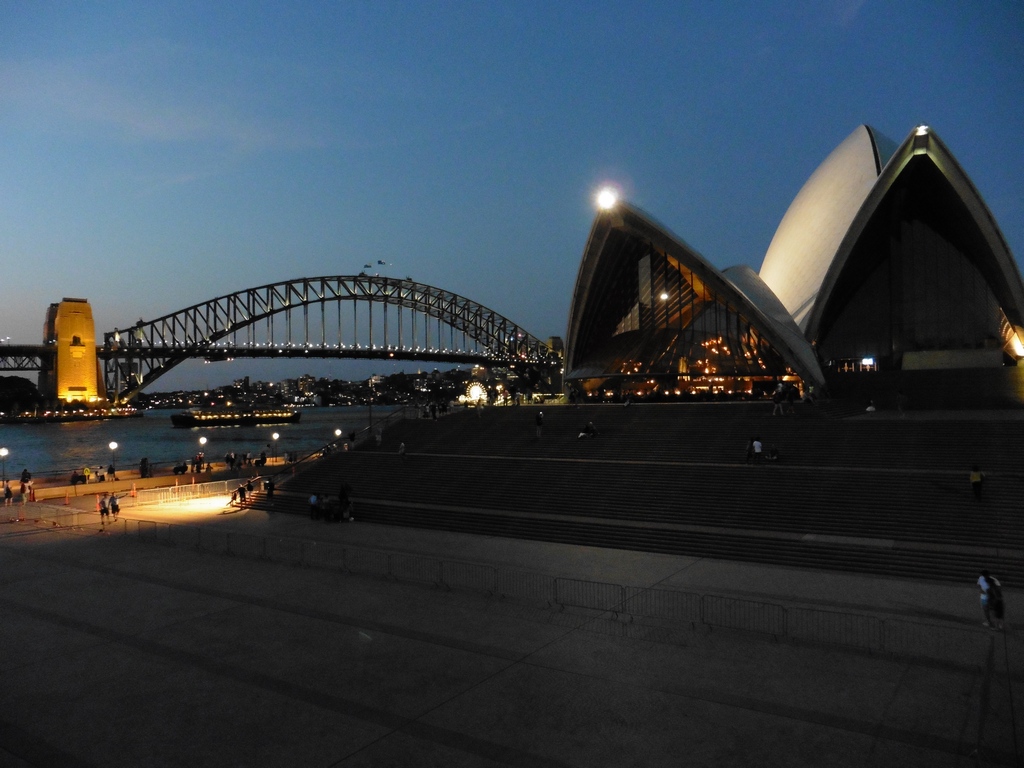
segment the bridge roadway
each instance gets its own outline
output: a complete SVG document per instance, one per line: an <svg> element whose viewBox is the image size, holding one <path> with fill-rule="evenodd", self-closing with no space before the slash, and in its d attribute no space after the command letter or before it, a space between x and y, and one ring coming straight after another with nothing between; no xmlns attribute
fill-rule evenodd
<svg viewBox="0 0 1024 768"><path fill-rule="evenodd" d="M1017 747L1011 709L1021 710L1021 592L1008 592L1008 632L991 633L981 627L975 586L856 575L366 524L325 524L294 515L177 506L126 508L116 526L101 526L88 497L78 497L79 527L54 527L45 517L64 508L29 503L25 521L0 525L0 644L0 764L16 766L259 765L335 765L585 766L660 765L759 766L1015 765ZM912 653L891 656L707 627L629 624L611 614L432 589L403 582L162 545L137 537L140 519L287 541L441 558L577 580L683 591L907 621L967 639L942 660Z"/></svg>

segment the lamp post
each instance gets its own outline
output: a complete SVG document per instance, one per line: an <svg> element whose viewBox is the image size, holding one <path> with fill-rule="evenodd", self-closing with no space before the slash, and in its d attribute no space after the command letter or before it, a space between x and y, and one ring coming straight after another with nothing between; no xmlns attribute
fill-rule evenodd
<svg viewBox="0 0 1024 768"><path fill-rule="evenodd" d="M108 446L111 451L112 455L111 463L112 475L112 479L116 479L116 451L118 447L118 443L114 441L111 441Z"/></svg>
<svg viewBox="0 0 1024 768"><path fill-rule="evenodd" d="M202 458L197 468L200 473L203 469L202 462L206 461L205 460L205 448L207 441L207 437L203 436L199 438L200 452L202 454Z"/></svg>
<svg viewBox="0 0 1024 768"><path fill-rule="evenodd" d="M276 463L276 451L277 441L279 438L279 433L276 432L272 434L273 443L272 444L272 453L273 463Z"/></svg>
<svg viewBox="0 0 1024 768"><path fill-rule="evenodd" d="M2 461L2 480L6 483L6 458L9 453L8 449L5 447L0 447L0 461Z"/></svg>

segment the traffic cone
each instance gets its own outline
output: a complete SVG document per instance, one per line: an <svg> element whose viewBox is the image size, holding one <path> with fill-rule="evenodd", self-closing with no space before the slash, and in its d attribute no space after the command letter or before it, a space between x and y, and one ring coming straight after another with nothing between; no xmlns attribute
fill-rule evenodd
<svg viewBox="0 0 1024 768"><path fill-rule="evenodd" d="M69 496L69 492L66 491L64 505L67 506L70 504Z"/></svg>
<svg viewBox="0 0 1024 768"><path fill-rule="evenodd" d="M137 497L136 484L132 483L131 491L130 492L130 496L131 498L135 498Z"/></svg>
<svg viewBox="0 0 1024 768"><path fill-rule="evenodd" d="M96 497L96 508L95 510L97 513L100 512L100 497L97 493Z"/></svg>

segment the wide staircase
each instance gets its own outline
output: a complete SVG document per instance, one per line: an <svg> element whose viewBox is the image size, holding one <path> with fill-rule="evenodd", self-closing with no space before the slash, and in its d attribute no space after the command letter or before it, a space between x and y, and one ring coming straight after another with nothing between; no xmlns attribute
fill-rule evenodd
<svg viewBox="0 0 1024 768"><path fill-rule="evenodd" d="M972 580L982 567L1000 574L1011 585L1024 585L1024 528L1019 509L1024 490L1020 436L1024 421L964 416L964 420L879 417L833 418L843 410L798 404L795 413L773 417L770 403L552 407L511 407L399 422L385 430L382 445L335 453L315 462L279 487L274 510L307 514L307 498L313 493L337 496L341 483L350 485L359 521L686 555L945 580ZM753 436L780 452L778 462L748 463L745 449ZM986 474L982 499L973 498L968 472L976 463ZM596 439L578 437L589 421L599 430ZM536 412L544 411L542 434L536 437Z"/></svg>

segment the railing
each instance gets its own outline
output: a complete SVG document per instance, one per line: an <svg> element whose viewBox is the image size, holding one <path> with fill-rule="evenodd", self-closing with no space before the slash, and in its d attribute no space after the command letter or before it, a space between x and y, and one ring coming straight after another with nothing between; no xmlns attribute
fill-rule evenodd
<svg viewBox="0 0 1024 768"><path fill-rule="evenodd" d="M125 530L143 540L225 554L345 572L490 596L592 612L581 618L580 629L663 642L679 642L678 630L703 628L738 630L790 641L834 646L907 657L921 657L952 663L982 658L991 634L979 630L806 607L789 607L773 603L665 589L638 587L560 577L483 564L460 562L428 556L349 547L341 544L252 534L212 528L143 521L124 521Z"/></svg>
<svg viewBox="0 0 1024 768"><path fill-rule="evenodd" d="M184 483L179 485L137 490L134 498L127 496L121 502L122 507L132 507L150 504L167 503L178 503L217 496L229 496L241 485L245 485L249 478L214 481L201 483ZM260 478L253 478L254 483L262 482Z"/></svg>

